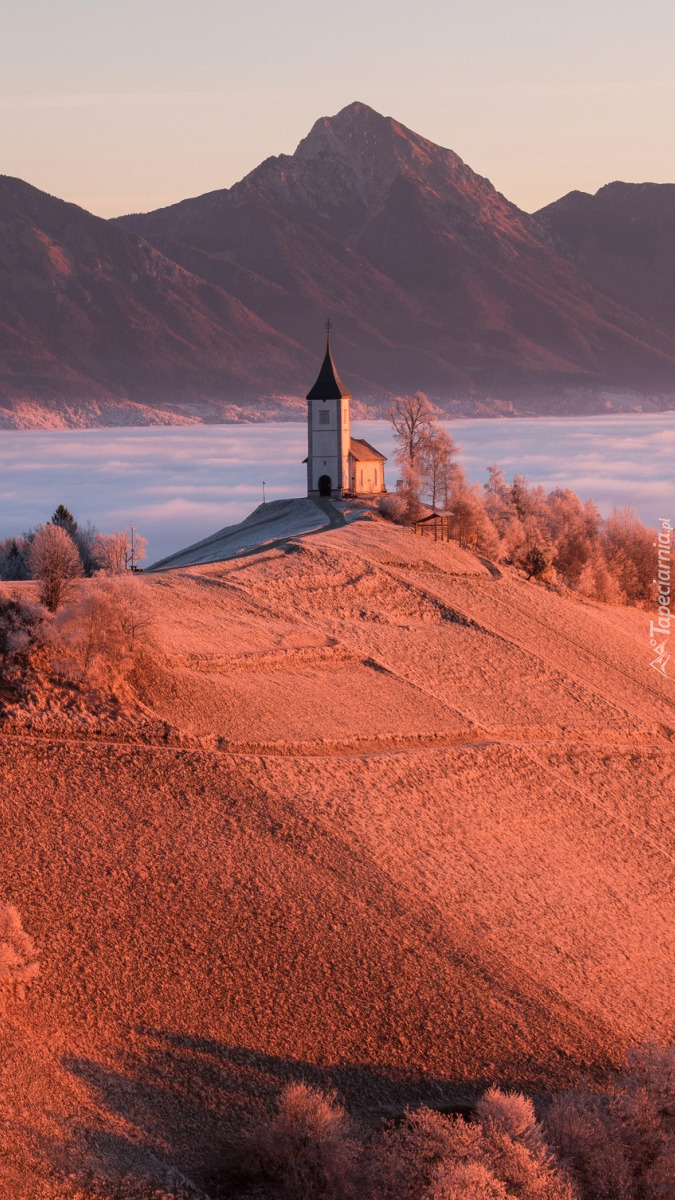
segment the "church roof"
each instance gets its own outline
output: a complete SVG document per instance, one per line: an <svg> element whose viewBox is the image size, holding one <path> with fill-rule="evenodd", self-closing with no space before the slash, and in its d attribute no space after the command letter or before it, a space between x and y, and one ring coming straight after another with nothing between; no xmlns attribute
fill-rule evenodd
<svg viewBox="0 0 675 1200"><path fill-rule="evenodd" d="M329 339L327 339L325 356L317 379L307 396L307 400L349 398L350 394L342 383L337 372L332 358Z"/></svg>
<svg viewBox="0 0 675 1200"><path fill-rule="evenodd" d="M357 439L352 437L350 440L350 448L349 452L356 461L369 461L378 460L384 462L388 459L373 447L365 439Z"/></svg>

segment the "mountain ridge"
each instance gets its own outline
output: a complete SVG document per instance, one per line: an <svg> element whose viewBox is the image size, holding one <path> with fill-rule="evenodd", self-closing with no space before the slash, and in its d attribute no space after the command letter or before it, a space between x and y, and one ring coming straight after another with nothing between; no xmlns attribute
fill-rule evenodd
<svg viewBox="0 0 675 1200"><path fill-rule="evenodd" d="M315 368L318 322L330 314L340 330L342 367L364 414L376 415L397 394L422 389L450 415L600 411L609 405L666 407L675 400L675 313L664 269L658 298L650 298L639 244L619 271L601 248L584 251L589 201L564 198L532 215L520 210L455 154L356 101L333 117L320 117L292 155L270 156L230 188L220 189L150 212L105 221L16 180L0 177L0 273L7 281L0 309L0 424L53 422L112 423L116 407L124 420L230 420L301 415L303 396ZM675 202L667 191L663 215L647 217L666 244L662 259L675 262ZM670 186L609 184L610 189Z"/></svg>

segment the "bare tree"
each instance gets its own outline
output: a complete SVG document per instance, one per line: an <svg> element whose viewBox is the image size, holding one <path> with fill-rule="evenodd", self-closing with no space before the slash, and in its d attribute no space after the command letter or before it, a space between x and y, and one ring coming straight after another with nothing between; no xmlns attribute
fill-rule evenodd
<svg viewBox="0 0 675 1200"><path fill-rule="evenodd" d="M94 546L94 557L98 566L110 575L122 575L126 569L128 554L128 536L126 531L116 531L109 534L97 533Z"/></svg>
<svg viewBox="0 0 675 1200"><path fill-rule="evenodd" d="M84 589L78 603L69 605L62 609L52 626L51 643L58 658L54 661L63 675L75 681L106 689L114 687L128 672L137 653L147 641L152 622L152 614L148 605L148 588L133 574L126 572L112 577L99 576Z"/></svg>
<svg viewBox="0 0 675 1200"><path fill-rule="evenodd" d="M435 419L427 397L424 393L418 392L414 394L397 398L395 406L388 413L393 427L396 444L395 459L402 473L404 490L412 499L418 500L422 484L423 460L424 451L434 431Z"/></svg>
<svg viewBox="0 0 675 1200"><path fill-rule="evenodd" d="M450 434L441 426L433 422L421 451L421 474L432 508L436 510L437 504L448 509L452 485L453 475L456 470L455 459L459 449Z"/></svg>
<svg viewBox="0 0 675 1200"><path fill-rule="evenodd" d="M65 599L70 584L73 579L82 575L82 565L79 553L72 539L63 527L49 524L41 527L36 532L29 550L28 561L31 576L40 581L40 599L50 611L55 612Z"/></svg>
<svg viewBox="0 0 675 1200"><path fill-rule="evenodd" d="M147 544L147 540L138 534L133 524L126 529L106 534L96 533L93 553L96 562L107 574L119 575L129 570L134 571L138 569L138 562L145 558Z"/></svg>

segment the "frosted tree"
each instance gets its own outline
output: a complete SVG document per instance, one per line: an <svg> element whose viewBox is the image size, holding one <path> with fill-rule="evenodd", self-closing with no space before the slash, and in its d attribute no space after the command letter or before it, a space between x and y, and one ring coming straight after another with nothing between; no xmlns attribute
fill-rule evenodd
<svg viewBox="0 0 675 1200"><path fill-rule="evenodd" d="M399 397L389 415L393 428L396 445L395 458L403 479L403 491L412 501L418 501L423 484L424 464L424 456L430 441L436 431L436 425L433 412L425 393L418 392L413 395Z"/></svg>
<svg viewBox="0 0 675 1200"><path fill-rule="evenodd" d="M441 426L433 422L422 449L420 473L424 488L433 509L439 506L448 509L454 474L456 470L455 459L459 449L449 433Z"/></svg>
<svg viewBox="0 0 675 1200"><path fill-rule="evenodd" d="M460 466L454 468L449 500L449 526L451 535L463 546L480 551L492 557L498 553L498 538L494 527L487 513L482 490L476 485L470 486Z"/></svg>
<svg viewBox="0 0 675 1200"><path fill-rule="evenodd" d="M82 575L82 565L79 553L72 539L62 526L47 524L38 529L33 538L28 555L28 563L31 575L40 582L40 600L50 611L55 612L64 601L70 584L73 579Z"/></svg>
<svg viewBox="0 0 675 1200"><path fill-rule="evenodd" d="M147 539L138 534L134 525L125 529L106 534L96 533L93 552L96 564L108 574L117 575L136 570L139 562L145 558L147 545Z"/></svg>
<svg viewBox="0 0 675 1200"><path fill-rule="evenodd" d="M95 540L94 555L97 565L109 575L121 575L127 569L126 565L129 551L129 538L126 531L121 530L106 534L98 533Z"/></svg>

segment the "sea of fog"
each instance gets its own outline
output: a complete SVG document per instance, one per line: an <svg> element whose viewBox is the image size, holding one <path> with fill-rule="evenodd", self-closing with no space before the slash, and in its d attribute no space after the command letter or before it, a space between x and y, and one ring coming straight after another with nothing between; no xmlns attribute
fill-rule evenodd
<svg viewBox="0 0 675 1200"><path fill-rule="evenodd" d="M306 427L300 423L273 424L101 429L78 431L0 431L0 538L16 534L49 518L57 504L64 503L82 523L89 519L104 532L133 523L149 541L148 564L246 516L262 500L264 479L267 500L305 494ZM578 418L482 419L455 421L448 427L461 448L460 458L471 480L485 481L489 463L497 461L510 479L516 471L547 488L572 487L584 500L592 498L604 514L614 507L632 506L643 521L655 525L659 517L675 517L675 412L663 414L629 414ZM391 429L385 421L354 422L353 431L388 455L387 483L393 489L396 479Z"/></svg>

